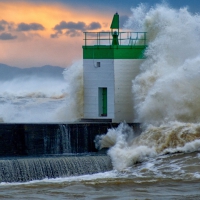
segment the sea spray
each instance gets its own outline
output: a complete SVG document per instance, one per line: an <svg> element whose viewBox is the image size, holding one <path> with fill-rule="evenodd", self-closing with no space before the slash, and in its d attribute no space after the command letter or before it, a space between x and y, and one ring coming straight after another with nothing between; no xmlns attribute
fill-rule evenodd
<svg viewBox="0 0 200 200"><path fill-rule="evenodd" d="M83 89L82 76L82 62L75 62L72 66L68 67L63 73L65 79L56 77L52 74L45 74L45 76L37 75L28 75L18 74L13 78L6 80L0 80L0 122L4 122L8 123L12 122L29 123L63 122L70 121L74 121L82 116Z"/></svg>
<svg viewBox="0 0 200 200"><path fill-rule="evenodd" d="M140 136L134 137L134 133L131 127L124 123L120 124L116 129L110 129L107 134L100 136L96 138L96 142L99 148L111 148L108 150L108 154L111 158L114 169L121 170L131 167L136 163L144 161L150 157L155 157L166 154L171 153L187 153L197 151L200 149L200 124L172 122L158 126L149 125L143 132Z"/></svg>
<svg viewBox="0 0 200 200"><path fill-rule="evenodd" d="M29 76L31 77L25 77L17 78L5 81L0 80L0 118L2 118L1 122L32 122L30 123L37 122L48 122L53 121L55 109L58 105L62 103L66 97L65 84L64 80L54 79L47 76L44 80L40 77L35 77Z"/></svg>
<svg viewBox="0 0 200 200"><path fill-rule="evenodd" d="M175 120L185 122L200 122L200 87L197 85L200 85L200 46L198 45L200 42L200 15L189 13L185 7L178 10L173 9L165 5L158 5L149 9L143 5L140 6L132 10L133 14L125 26L134 30L139 28L148 33L148 47L146 51L146 58L140 68L141 72L133 82L133 95L135 104L134 108L137 115L135 121L158 124L164 122L173 121ZM135 22L136 19L140 19L139 20Z"/></svg>
<svg viewBox="0 0 200 200"><path fill-rule="evenodd" d="M139 7L131 9L133 13L126 24L126 28L136 31L146 31L148 38L148 46L145 53L146 58L140 67L140 74L134 79L132 88L134 103L134 110L137 115L134 121L143 123L144 127L142 134L137 137L130 137L128 141L126 139L123 126L121 125L115 130L109 130L107 134L101 137L97 146L110 148L107 154L111 156L114 169L123 170L134 165L135 163L142 162L152 157L162 156L161 155L181 152L186 153L197 151L200 149L200 92L200 45L200 15L189 13L185 7L178 10L169 7L165 5L159 5L149 8L142 4Z"/></svg>
<svg viewBox="0 0 200 200"><path fill-rule="evenodd" d="M129 141L133 141L132 140L135 136L133 129L130 127L124 122L125 123L121 123L117 128L113 128L109 129L108 130L107 134L99 135L96 136L95 141L95 147L100 150L104 148L109 148L115 145L117 142L126 141L127 145L129 142Z"/></svg>
<svg viewBox="0 0 200 200"><path fill-rule="evenodd" d="M80 61L78 62L73 63L73 65L68 68L67 67L63 73L63 74L66 81L66 89L67 93L65 105L62 107L58 109L58 119L60 115L61 117L64 121L74 121L80 119L82 116L83 118L83 66L82 61Z"/></svg>

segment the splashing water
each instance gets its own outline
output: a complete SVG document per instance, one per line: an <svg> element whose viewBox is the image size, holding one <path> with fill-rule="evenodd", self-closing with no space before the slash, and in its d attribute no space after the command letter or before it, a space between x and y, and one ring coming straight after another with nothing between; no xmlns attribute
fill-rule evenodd
<svg viewBox="0 0 200 200"><path fill-rule="evenodd" d="M63 120L64 119L67 121L74 121L82 117L83 117L83 66L82 61L80 61L75 63L71 66L72 67L66 69L63 73L65 78L67 82L66 90L67 90L68 95L66 99L64 109L62 107L60 110L59 115L62 111L63 116Z"/></svg>
<svg viewBox="0 0 200 200"><path fill-rule="evenodd" d="M132 89L134 101L134 108L136 115L135 121L144 123L144 132L139 136L135 138L129 129L126 124L122 124L116 129L109 130L107 134L97 138L97 145L99 148L110 147L108 154L111 156L114 168L118 170L124 170L136 163L144 161L152 157L156 157L165 154L181 152L186 153L200 150L200 86L200 45L200 15L192 15L185 7L178 10L173 9L165 5L158 5L149 9L142 4L139 7L132 9L132 15L124 26L135 31L146 31L148 34L148 47L146 51L146 58L140 67L140 73L133 81Z"/></svg>
<svg viewBox="0 0 200 200"><path fill-rule="evenodd" d="M134 137L134 133L131 127L124 123L120 124L117 129L110 129L106 135L103 135L96 138L96 144L98 144L99 149L104 148L111 148L108 150L108 154L112 159L113 167L118 170L123 170L131 166L136 163L145 161L150 157L155 157L166 154L179 153L181 152L186 153L197 151L200 149L200 124L185 123L175 122L171 122L164 125L157 126L149 125L143 133L139 137Z"/></svg>
<svg viewBox="0 0 200 200"><path fill-rule="evenodd" d="M76 62L70 67L64 70L63 74L65 79L54 78L54 76L50 75L46 77L34 76L22 76L11 79L6 81L4 80L0 80L0 122L6 122L8 123L13 122L32 123L59 122L74 121L82 116L83 93L82 72L82 62Z"/></svg>
<svg viewBox="0 0 200 200"><path fill-rule="evenodd" d="M147 11L143 5L138 8L132 9L133 15L140 19L137 25L133 23L131 18L127 24L127 26L134 29L141 26L148 34L149 45L146 52L147 57L141 67L141 72L133 82L133 91L135 103L135 110L137 114L137 121L149 123L159 123L177 120L177 121L188 122L200 122L200 106L198 106L200 102L200 78L200 46L198 45L200 41L200 16L189 13L186 8L175 10L163 5L159 5Z"/></svg>

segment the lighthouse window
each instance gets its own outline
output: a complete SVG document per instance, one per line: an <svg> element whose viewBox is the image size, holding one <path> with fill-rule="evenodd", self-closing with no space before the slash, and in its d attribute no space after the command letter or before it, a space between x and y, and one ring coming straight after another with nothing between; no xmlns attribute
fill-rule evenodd
<svg viewBox="0 0 200 200"><path fill-rule="evenodd" d="M97 62L97 65L95 66L100 67L100 62Z"/></svg>

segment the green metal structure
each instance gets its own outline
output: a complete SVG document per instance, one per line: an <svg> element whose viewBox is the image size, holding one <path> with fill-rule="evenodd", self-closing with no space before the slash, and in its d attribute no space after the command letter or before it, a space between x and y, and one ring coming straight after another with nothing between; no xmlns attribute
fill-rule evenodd
<svg viewBox="0 0 200 200"><path fill-rule="evenodd" d="M111 32L84 32L85 36L84 40L85 42L84 46L82 47L83 49L83 59L141 59L145 58L144 53L145 50L147 46L147 33L145 32L119 32L119 15L116 13L113 17L113 19L110 28L111 28Z"/></svg>
<svg viewBox="0 0 200 200"><path fill-rule="evenodd" d="M119 31L119 16L117 12L113 17L113 18L110 28L113 29L118 29Z"/></svg>

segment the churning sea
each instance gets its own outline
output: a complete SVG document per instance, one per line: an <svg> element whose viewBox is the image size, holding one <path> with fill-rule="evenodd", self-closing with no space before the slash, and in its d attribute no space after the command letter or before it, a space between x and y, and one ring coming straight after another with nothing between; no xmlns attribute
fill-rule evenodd
<svg viewBox="0 0 200 200"><path fill-rule="evenodd" d="M136 200L152 200L169 199L180 200L187 199L196 200L200 199L200 100L200 15L187 12L187 8L174 9L164 5L158 5L149 9L141 4L136 8L132 8L132 15L126 23L126 28L136 30L147 31L149 43L146 53L146 58L140 68L141 72L133 82L132 90L135 107L133 108L136 114L135 120L143 123L143 133L137 138L124 123L116 129L109 130L107 134L101 137L99 141L100 146L109 148L108 154L112 162L112 170L107 172L77 176L61 177L23 182L0 183L0 199L35 199L39 200L48 199L84 199L109 200L113 199ZM82 63L76 63L63 72L65 79L55 78L52 74L47 77L31 76L16 77L8 80L0 80L0 122L28 122L37 123L74 121L82 116L83 97L82 84ZM110 141L109 146L106 141Z"/></svg>
<svg viewBox="0 0 200 200"><path fill-rule="evenodd" d="M133 166L121 171L114 170L106 172L89 175L76 176L50 179L45 179L38 181L34 181L22 183L0 183L0 199L29 199L34 200L56 199L60 200L69 199L80 199L84 200L88 199L105 200L117 199L121 200L141 199L139 200L149 199L153 200L168 199L174 199L178 200L189 199L193 200L196 199L200 199L200 186L199 182L200 178L199 169L200 153L196 152L187 154L183 153L159 156L155 158L150 158L141 163L134 164Z"/></svg>

